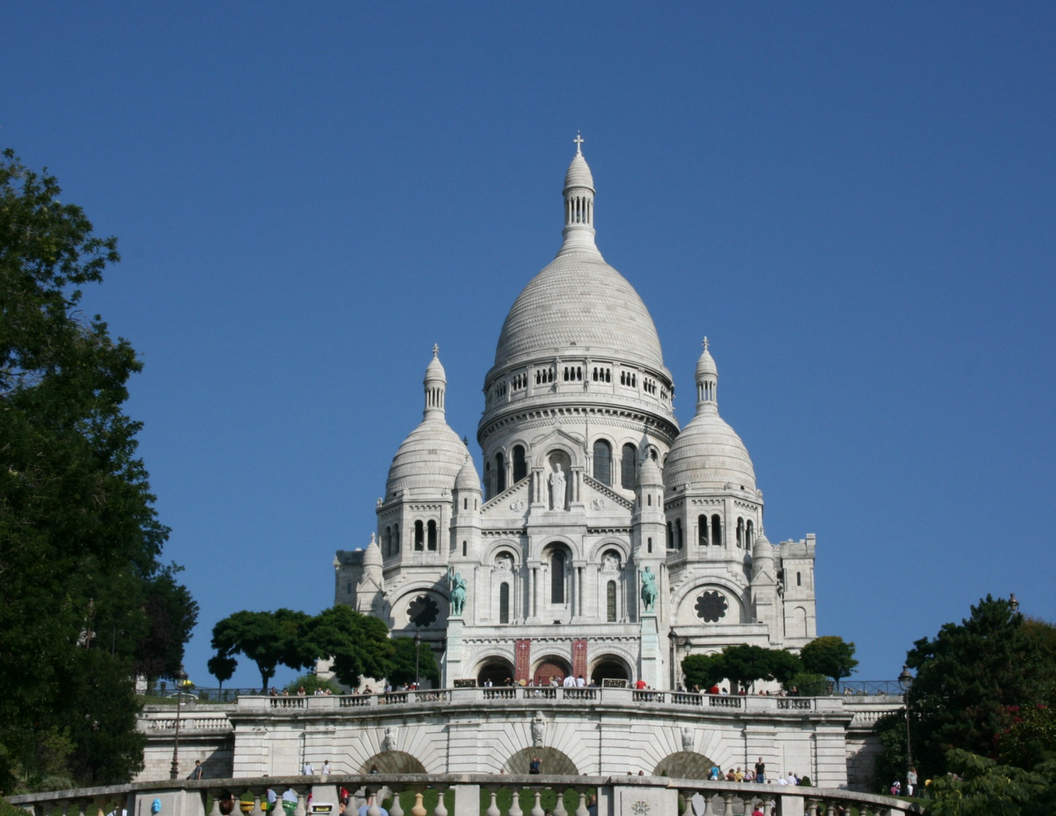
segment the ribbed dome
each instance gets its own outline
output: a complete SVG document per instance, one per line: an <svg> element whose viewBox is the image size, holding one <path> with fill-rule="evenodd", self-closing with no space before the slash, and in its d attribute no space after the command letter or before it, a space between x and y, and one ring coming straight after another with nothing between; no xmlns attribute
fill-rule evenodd
<svg viewBox="0 0 1056 816"><path fill-rule="evenodd" d="M439 349L434 345L432 359L427 367L424 379L425 407L423 420L406 438L399 448L390 467L386 489L386 498L392 498L399 490L416 489L451 490L455 479L466 458L467 447L446 422L444 404L446 389L446 376L438 357Z"/></svg>
<svg viewBox="0 0 1056 816"><path fill-rule="evenodd" d="M480 492L481 488L481 483L473 462L472 458L467 452L465 456L465 461L458 473L455 484L455 488L461 491L470 490Z"/></svg>
<svg viewBox="0 0 1056 816"><path fill-rule="evenodd" d="M638 483L642 486L663 486L663 478L659 467L651 456L646 456L639 469L638 478Z"/></svg>
<svg viewBox="0 0 1056 816"><path fill-rule="evenodd" d="M735 488L745 487L754 490L756 485L753 464L741 439L719 415L714 404L701 407L696 415L685 427L674 442L666 460L664 471L664 482L667 489L689 484L721 488L728 484Z"/></svg>
<svg viewBox="0 0 1056 816"><path fill-rule="evenodd" d="M363 562L363 566L375 566L379 567L383 565L383 560L381 552L377 542L375 534L372 533L371 540L364 553Z"/></svg>
<svg viewBox="0 0 1056 816"><path fill-rule="evenodd" d="M397 491L414 488L453 489L455 479L465 460L466 446L442 417L429 417L409 434L399 448L394 458L388 474L386 496L391 498Z"/></svg>
<svg viewBox="0 0 1056 816"><path fill-rule="evenodd" d="M564 186L566 190L575 187L584 187L594 191L594 183L591 171L582 153L577 153L573 159L567 171Z"/></svg>
<svg viewBox="0 0 1056 816"><path fill-rule="evenodd" d="M497 343L495 365L506 365L573 346L581 353L588 352L663 370L662 350L654 323L644 303L629 282L604 260L597 251L580 251L560 255L530 281L515 301L506 318Z"/></svg>
<svg viewBox="0 0 1056 816"><path fill-rule="evenodd" d="M515 301L506 318L497 343L495 366L514 365L541 356L549 356L574 348L576 354L590 354L664 370L661 347L654 323L644 303L629 282L605 261L594 242L594 183L589 166L579 149L583 140L577 137L577 151L566 173L564 194L565 204L564 242L556 258L530 281Z"/></svg>

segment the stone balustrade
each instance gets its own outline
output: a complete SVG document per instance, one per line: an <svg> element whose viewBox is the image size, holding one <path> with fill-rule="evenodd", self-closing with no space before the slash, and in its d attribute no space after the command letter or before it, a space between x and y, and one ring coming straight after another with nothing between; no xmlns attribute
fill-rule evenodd
<svg viewBox="0 0 1056 816"><path fill-rule="evenodd" d="M281 802L284 792L290 800L287 816L339 816L338 792L341 787L354 792L351 807L365 806L368 816L380 816L382 804L392 816L449 816L517 816L524 816L526 802L530 816L544 816L543 801L547 797L554 816L569 816L569 803L575 816L587 816L591 797L596 797L598 816L679 814L683 816L748 816L758 802L768 815L774 808L780 816L826 816L842 808L855 810L862 816L891 816L920 810L916 806L901 799L830 789L633 776L607 776L374 774L366 775L300 776L166 781L52 792L7 797L8 802L34 816L100 816L126 808L129 816L225 816L225 810L235 816L267 816L270 788Z"/></svg>

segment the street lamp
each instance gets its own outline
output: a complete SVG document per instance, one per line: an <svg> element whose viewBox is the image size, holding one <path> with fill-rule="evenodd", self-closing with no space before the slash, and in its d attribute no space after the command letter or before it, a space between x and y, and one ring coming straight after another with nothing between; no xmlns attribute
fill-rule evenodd
<svg viewBox="0 0 1056 816"><path fill-rule="evenodd" d="M415 689L417 690L420 686L420 661L419 657L420 653L420 634L418 629L416 626L415 641L415 656L416 660L415 671Z"/></svg>
<svg viewBox="0 0 1056 816"><path fill-rule="evenodd" d="M906 727L906 786L905 790L908 796L912 794L914 785L912 784L910 774L915 774L913 767L910 728L910 701L909 694L914 681L914 677L905 664L898 678L898 683L904 694L904 703Z"/></svg>
<svg viewBox="0 0 1056 816"><path fill-rule="evenodd" d="M180 722L182 703L182 692L187 676L181 664L180 669L176 675L177 699L177 703L175 731L173 756L170 771L170 780L176 780L179 774L178 753L178 749L180 729Z"/></svg>

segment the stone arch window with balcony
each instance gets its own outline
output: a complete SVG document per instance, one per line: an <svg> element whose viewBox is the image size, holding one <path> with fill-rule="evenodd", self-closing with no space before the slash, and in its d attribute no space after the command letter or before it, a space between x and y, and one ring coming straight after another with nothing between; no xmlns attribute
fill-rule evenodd
<svg viewBox="0 0 1056 816"><path fill-rule="evenodd" d="M636 484L637 474L637 449L634 444L628 443L622 446L621 453L621 485L624 489L633 490Z"/></svg>
<svg viewBox="0 0 1056 816"><path fill-rule="evenodd" d="M607 367L602 367L594 366L592 373L592 380L595 382L611 383L611 369Z"/></svg>
<svg viewBox="0 0 1056 816"><path fill-rule="evenodd" d="M611 485L612 469L612 448L608 441L604 440L596 440L593 446L593 460L594 478L598 481L605 485Z"/></svg>
<svg viewBox="0 0 1056 816"><path fill-rule="evenodd" d="M526 454L524 446L520 445L515 445L512 452L513 476L514 485L527 477L528 473Z"/></svg>
<svg viewBox="0 0 1056 816"><path fill-rule="evenodd" d="M553 367L546 367L535 370L535 384L538 385L553 383L555 378L555 373Z"/></svg>

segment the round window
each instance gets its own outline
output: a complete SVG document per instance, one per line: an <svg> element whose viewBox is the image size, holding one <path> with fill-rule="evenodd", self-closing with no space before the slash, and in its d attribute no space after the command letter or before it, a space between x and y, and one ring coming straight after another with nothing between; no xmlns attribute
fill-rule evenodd
<svg viewBox="0 0 1056 816"><path fill-rule="evenodd" d="M717 591L708 591L698 597L695 606L697 616L705 622L716 622L725 617L728 607L728 602L725 596Z"/></svg>

